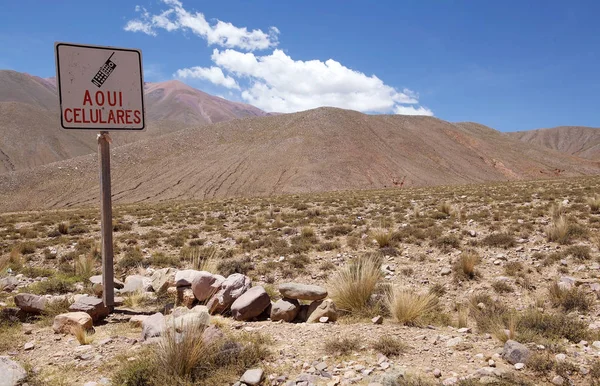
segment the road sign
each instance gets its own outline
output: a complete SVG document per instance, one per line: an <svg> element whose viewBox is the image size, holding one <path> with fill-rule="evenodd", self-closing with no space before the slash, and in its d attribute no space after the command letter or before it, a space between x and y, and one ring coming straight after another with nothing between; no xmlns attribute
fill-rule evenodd
<svg viewBox="0 0 600 386"><path fill-rule="evenodd" d="M144 114L144 94L141 50L65 43L55 43L57 82L61 111L61 126L65 129L83 129L109 131L135 130L140 131L145 129Z"/></svg>

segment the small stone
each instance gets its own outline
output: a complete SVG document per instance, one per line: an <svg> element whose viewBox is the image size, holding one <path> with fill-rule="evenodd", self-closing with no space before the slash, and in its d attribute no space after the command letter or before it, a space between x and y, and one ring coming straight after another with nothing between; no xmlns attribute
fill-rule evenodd
<svg viewBox="0 0 600 386"><path fill-rule="evenodd" d="M383 317L381 316L377 316L371 319L372 323L376 325L381 325L383 322Z"/></svg>
<svg viewBox="0 0 600 386"><path fill-rule="evenodd" d="M244 373L240 379L240 382L244 383L251 386L258 385L262 381L263 375L264 374L262 369L260 368L255 368L257 369L252 369L248 370Z"/></svg>
<svg viewBox="0 0 600 386"><path fill-rule="evenodd" d="M452 271L451 269L447 267L442 267L444 268L441 268L440 272L441 276L445 276L450 275Z"/></svg>
<svg viewBox="0 0 600 386"><path fill-rule="evenodd" d="M327 323L329 320L330 319L326 316L322 317L320 317L319 320L320 323Z"/></svg>
<svg viewBox="0 0 600 386"><path fill-rule="evenodd" d="M436 378L440 378L442 375L441 369L437 368L433 370L433 376Z"/></svg>
<svg viewBox="0 0 600 386"><path fill-rule="evenodd" d="M471 333L471 328L465 327L463 328L459 328L457 331L460 333Z"/></svg>
<svg viewBox="0 0 600 386"><path fill-rule="evenodd" d="M502 354L505 360L512 364L521 363L525 363L530 353L528 348L522 344L513 340L508 340L505 344L503 349Z"/></svg>
<svg viewBox="0 0 600 386"><path fill-rule="evenodd" d="M562 376L558 375L556 375L556 376L552 378L552 384L557 385L563 385L564 381L564 378Z"/></svg>
<svg viewBox="0 0 600 386"><path fill-rule="evenodd" d="M460 337L456 337L451 339L446 342L446 347L453 347L458 345L463 342L463 339Z"/></svg>
<svg viewBox="0 0 600 386"><path fill-rule="evenodd" d="M520 363L518 363L514 364L514 368L517 370L521 370L526 366L524 365L526 364L518 362Z"/></svg>
<svg viewBox="0 0 600 386"><path fill-rule="evenodd" d="M560 353L555 355L555 359L558 361L562 361L566 360L566 355L564 353Z"/></svg>
<svg viewBox="0 0 600 386"><path fill-rule="evenodd" d="M493 368L496 367L496 364L494 360L490 359L489 361L488 359L488 366Z"/></svg>
<svg viewBox="0 0 600 386"><path fill-rule="evenodd" d="M25 343L24 348L25 351L33 350L35 347L35 343L36 342L33 341Z"/></svg>
<svg viewBox="0 0 600 386"><path fill-rule="evenodd" d="M456 377L452 377L445 379L442 383L442 385L447 386L454 385L458 383L458 378Z"/></svg>
<svg viewBox="0 0 600 386"><path fill-rule="evenodd" d="M600 341L594 341L592 344L592 346L596 348L596 349L600 349Z"/></svg>

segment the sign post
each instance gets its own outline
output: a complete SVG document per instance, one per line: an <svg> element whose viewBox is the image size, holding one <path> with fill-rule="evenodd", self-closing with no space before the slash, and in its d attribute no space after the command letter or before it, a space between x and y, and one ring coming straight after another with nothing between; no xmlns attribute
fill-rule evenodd
<svg viewBox="0 0 600 386"><path fill-rule="evenodd" d="M61 113L61 128L69 130L98 130L98 148L100 168L100 183L102 266L103 298L104 305L113 311L114 307L114 283L112 207L110 161L110 140L109 131L141 131L145 130L144 111L142 56L140 50L121 48L84 45L67 43L55 43L57 82Z"/></svg>

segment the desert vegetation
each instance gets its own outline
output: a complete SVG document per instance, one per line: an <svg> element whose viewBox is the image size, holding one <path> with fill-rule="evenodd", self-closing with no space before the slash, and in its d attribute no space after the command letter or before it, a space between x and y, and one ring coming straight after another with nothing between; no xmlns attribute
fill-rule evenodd
<svg viewBox="0 0 600 386"><path fill-rule="evenodd" d="M316 384L331 382L365 384L393 377L398 384L447 384L470 385L493 377L498 384L569 384L599 384L600 372L596 354L600 348L600 326L595 319L599 311L600 271L598 192L600 177L375 191L354 191L268 197L115 206L115 279L126 283L131 275L150 279L157 270L195 270L223 276L240 275L248 277L254 286L262 286L273 304L285 298L278 288L287 281L324 287L337 310L336 316L319 323L269 321L269 316L236 322L228 311L211 317L206 329L221 331L217 340L208 344L200 334L167 329L153 344L141 344L141 326L130 321L132 315L116 313L95 326L54 334L51 325L80 295L99 296L102 290L93 282L101 270L98 212L93 208L0 214L0 355L8 355L27 366L29 384L77 384L106 378L119 385L155 385L176 379L179 384L234 384L251 367L264 370L263 384L282 384L307 378ZM172 283L159 290L122 293L119 307L134 313L171 315L178 308L208 304L180 291L168 290ZM14 298L18 294L42 295L52 300L41 313L20 313ZM501 352L508 341L522 342L531 354L518 369ZM300 299L297 306L308 308L312 302ZM228 347L236 349L224 359Z"/></svg>

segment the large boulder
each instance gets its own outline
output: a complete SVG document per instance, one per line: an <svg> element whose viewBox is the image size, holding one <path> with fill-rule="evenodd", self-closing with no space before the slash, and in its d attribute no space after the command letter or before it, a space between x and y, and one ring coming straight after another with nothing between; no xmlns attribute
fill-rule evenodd
<svg viewBox="0 0 600 386"><path fill-rule="evenodd" d="M102 299L94 297L88 296L83 296L85 297L78 298L78 300L69 307L69 311L79 311L88 313L92 318L93 322L96 322L108 316L110 312L109 308L105 306Z"/></svg>
<svg viewBox="0 0 600 386"><path fill-rule="evenodd" d="M55 333L60 333L67 334L71 333L74 327L80 327L85 330L89 330L93 328L93 323L92 319L90 315L84 312L67 312L69 313L60 314L55 317L53 325L53 329Z"/></svg>
<svg viewBox="0 0 600 386"><path fill-rule="evenodd" d="M46 302L46 298L37 295L22 293L14 296L15 305L23 311L28 313L32 313L37 314L41 313L45 310Z"/></svg>
<svg viewBox="0 0 600 386"><path fill-rule="evenodd" d="M267 308L270 303L270 297L262 286L257 286L251 288L234 301L231 307L231 312L232 316L235 320L244 321L252 319L257 317Z"/></svg>
<svg viewBox="0 0 600 386"><path fill-rule="evenodd" d="M251 279L245 275L236 273L231 275L222 283L219 291L208 301L207 306L211 314L222 313L228 310L232 303L251 287Z"/></svg>
<svg viewBox="0 0 600 386"><path fill-rule="evenodd" d="M319 319L323 317L327 317L329 321L336 321L338 317L337 310L334 302L330 299L319 301L315 301L311 303L308 309L306 323L312 323L319 322Z"/></svg>
<svg viewBox="0 0 600 386"><path fill-rule="evenodd" d="M152 290L152 282L150 278L140 275L131 275L126 277L125 281L124 286L120 291L120 293L125 293L146 292Z"/></svg>
<svg viewBox="0 0 600 386"><path fill-rule="evenodd" d="M300 309L300 305L298 301L294 299L283 298L279 300L272 305L271 312L271 320L275 322L276 321L282 320L286 322L292 322L296 317Z"/></svg>
<svg viewBox="0 0 600 386"><path fill-rule="evenodd" d="M314 285L310 285L295 283L284 283L279 286L279 290L283 297L290 299L307 300L321 300L326 298L328 294L326 289L322 287Z"/></svg>
<svg viewBox="0 0 600 386"><path fill-rule="evenodd" d="M502 353L502 357L510 363L512 364L521 363L526 363L527 360L530 354L530 352L528 348L522 344L513 340L508 340L505 344Z"/></svg>
<svg viewBox="0 0 600 386"><path fill-rule="evenodd" d="M150 338L161 336L164 332L166 328L166 323L164 315L161 313L155 313L142 321L142 339L146 340Z"/></svg>
<svg viewBox="0 0 600 386"><path fill-rule="evenodd" d="M26 378L27 374L26 370L18 363L14 361L7 356L0 356L0 386L12 386L21 385Z"/></svg>
<svg viewBox="0 0 600 386"><path fill-rule="evenodd" d="M175 287L182 287L191 286L195 278L200 275L204 271L200 271L190 269L178 271L175 275Z"/></svg>
<svg viewBox="0 0 600 386"><path fill-rule="evenodd" d="M199 271L195 277L192 283L192 289L195 297L200 301L204 301L208 299L214 295L219 289L221 285L225 279L223 276L219 275L212 274L206 271Z"/></svg>
<svg viewBox="0 0 600 386"><path fill-rule="evenodd" d="M176 270L173 268L163 268L157 270L152 274L151 279L152 287L155 292L162 292L166 291L168 287L172 286L175 282L175 278Z"/></svg>

